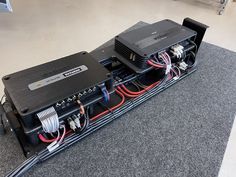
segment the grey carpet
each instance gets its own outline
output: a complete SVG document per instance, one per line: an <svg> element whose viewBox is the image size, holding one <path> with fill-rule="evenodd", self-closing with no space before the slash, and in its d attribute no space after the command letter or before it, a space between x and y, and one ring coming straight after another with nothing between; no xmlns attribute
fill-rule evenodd
<svg viewBox="0 0 236 177"><path fill-rule="evenodd" d="M201 47L198 56L198 71L131 111L115 121L89 136L80 142L42 164L37 165L24 175L27 176L76 176L91 177L100 176L102 177L133 176L152 177L150 176L171 177L193 177L197 176L206 177L213 177L217 176L224 154L236 111L236 53L204 42ZM5 136L0 138L0 175L2 176L25 159L17 142L14 136L10 132Z"/></svg>

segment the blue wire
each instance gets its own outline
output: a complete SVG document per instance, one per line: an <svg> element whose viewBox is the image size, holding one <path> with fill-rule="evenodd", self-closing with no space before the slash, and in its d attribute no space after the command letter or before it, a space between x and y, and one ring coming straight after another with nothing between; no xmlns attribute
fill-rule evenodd
<svg viewBox="0 0 236 177"><path fill-rule="evenodd" d="M106 102L108 102L108 99L106 91L103 89L102 90L105 101Z"/></svg>

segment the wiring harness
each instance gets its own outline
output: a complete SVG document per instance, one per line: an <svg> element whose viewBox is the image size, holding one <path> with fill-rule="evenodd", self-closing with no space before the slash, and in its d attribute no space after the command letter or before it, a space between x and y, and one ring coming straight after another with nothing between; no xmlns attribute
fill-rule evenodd
<svg viewBox="0 0 236 177"><path fill-rule="evenodd" d="M67 139L66 137L60 146L55 149L55 150L50 152L46 149L31 157L7 175L7 177L20 176L23 174L33 166L38 163L44 161L65 149L67 147L77 142L86 136L99 129L110 122L142 103L156 94L164 90L164 88L170 86L175 83L173 80L165 84L165 87L162 85L167 81L167 77L164 77L156 86L137 97L132 99L135 99L135 101L127 100L125 102L125 97L117 88L116 90L116 94L120 96L121 100L119 104L114 108L112 112L108 111L104 111L103 113L98 116L90 118L90 122L87 128L82 134L78 134L72 133L72 130L66 131ZM49 144L53 140L49 141L47 140Z"/></svg>
<svg viewBox="0 0 236 177"><path fill-rule="evenodd" d="M181 70L184 70L195 66L195 62L191 65L184 66L184 61L177 63L172 63L170 55L166 52L163 52L157 56L154 56L147 61L147 64L151 66L156 70L161 69L165 71L164 77L157 81L148 85L144 84L140 80L133 76L123 80L117 81L115 90L115 94L120 97L120 102L111 107L107 107L107 109L91 117L89 114L89 106L85 107L80 100L77 100L79 111L78 115L74 115L67 118L66 122L59 122L58 116L53 106L37 114L38 117L42 124L43 132L38 135L39 139L44 143L48 143L47 148L43 150L36 155L32 156L13 171L7 175L8 177L19 176L21 175L35 164L47 159L71 145L110 122L134 107L140 104L149 98L160 92L175 82L174 80L181 78L182 74ZM111 99L110 95L104 85L100 86L105 103L109 103ZM174 55L187 57L181 52L182 48L178 46L178 50L174 50ZM135 91L129 88L129 85L133 85L136 89ZM190 52L191 56L195 57L195 52Z"/></svg>
<svg viewBox="0 0 236 177"><path fill-rule="evenodd" d="M72 133L72 132L76 132L76 129L81 127L82 126L83 126L82 130L84 130L86 125L89 121L92 122L97 120L101 117L115 110L120 107L125 103L126 99L125 100L126 97L130 99L139 97L152 89L156 87L160 87L164 84L169 80L173 78L174 80L178 79L181 75L181 72L179 68L171 63L171 59L167 52L163 52L158 58L156 57L153 59L148 60L148 64L152 66L157 69L165 69L165 75L163 79L159 81L153 83L147 86L143 84L138 80L134 81L135 82L130 82L130 80L122 81L118 84L116 90L115 89L116 94L120 96L121 97L121 101L116 105L100 113L90 118L88 118L88 111L85 112L84 108L81 102L79 100L78 102L80 109L80 114L82 115L86 115L86 120L89 120L82 124L80 122L79 118L72 118L70 117L66 120L68 120L70 129L65 132L66 136ZM105 86L101 85L100 87L102 92L104 95L104 101L107 102L111 99L110 98L109 94L107 91ZM39 134L39 137L41 141L46 143L53 142L57 141L60 137L59 135L57 138L47 139L41 134ZM128 89L126 85L126 84L130 84L130 83L135 85L137 87L138 91L133 91ZM175 75L175 77L173 77L173 72ZM59 132L58 135L60 134Z"/></svg>
<svg viewBox="0 0 236 177"><path fill-rule="evenodd" d="M171 62L171 58L167 52L162 52L164 53L161 53L158 57L154 55L153 58L154 59L150 59L146 62L150 65L157 69L165 69L165 74L169 76L168 77L169 80L173 78L173 72L175 75L174 79L176 80L181 76L181 72L179 68L176 64L172 64Z"/></svg>

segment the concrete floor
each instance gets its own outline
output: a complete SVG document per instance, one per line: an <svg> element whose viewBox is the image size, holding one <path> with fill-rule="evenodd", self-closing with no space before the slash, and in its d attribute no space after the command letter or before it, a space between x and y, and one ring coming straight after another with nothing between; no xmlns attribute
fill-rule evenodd
<svg viewBox="0 0 236 177"><path fill-rule="evenodd" d="M0 13L0 60L1 62L0 77L10 73L42 63L83 50L90 51L122 31L141 20L151 23L168 18L180 23L186 17L190 17L211 26L208 31L204 40L231 50L236 51L236 3L230 3L222 16L216 15L216 8L206 3L202 3L198 1L180 0L176 1L170 0L105 0L101 1L91 0L78 0L76 1L70 0L50 1L42 0L12 0L13 13ZM234 125L220 173L220 177L233 177L236 172L235 168L236 164L236 125ZM0 83L0 95L3 95L3 85Z"/></svg>

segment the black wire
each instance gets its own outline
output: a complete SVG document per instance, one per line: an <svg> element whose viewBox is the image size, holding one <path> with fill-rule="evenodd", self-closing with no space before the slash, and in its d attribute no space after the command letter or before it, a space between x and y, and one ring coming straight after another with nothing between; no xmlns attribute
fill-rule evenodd
<svg viewBox="0 0 236 177"><path fill-rule="evenodd" d="M191 43L195 46L195 53L197 53L198 49L198 47L196 43L194 41L190 40L188 41Z"/></svg>
<svg viewBox="0 0 236 177"><path fill-rule="evenodd" d="M190 66L188 62L187 65L188 63L188 68L191 68L196 66L197 65L196 56L194 52L192 51L190 51L189 54L192 55L193 59L192 57L193 60L193 64L191 65ZM189 55L189 57L190 57L190 56ZM190 61L191 61L191 60L190 59Z"/></svg>
<svg viewBox="0 0 236 177"><path fill-rule="evenodd" d="M123 81L119 82L115 84L114 85L114 86L118 86L124 84L133 80L136 79L137 76L136 75L132 77Z"/></svg>
<svg viewBox="0 0 236 177"><path fill-rule="evenodd" d="M104 110L109 110L107 111L112 112L110 108L102 102L98 102L98 104L99 104L104 108L106 109Z"/></svg>
<svg viewBox="0 0 236 177"><path fill-rule="evenodd" d="M148 86L142 83L138 80L136 80L136 84L142 88L144 89L148 87Z"/></svg>
<svg viewBox="0 0 236 177"><path fill-rule="evenodd" d="M85 130L86 130L89 125L89 121L90 122L88 113L89 111L88 112L89 107L87 107L86 112L84 115L84 119L85 117L83 126L80 131L81 133Z"/></svg>
<svg viewBox="0 0 236 177"><path fill-rule="evenodd" d="M132 84L136 87L137 91L140 91L140 87L134 82L131 82L131 84Z"/></svg>
<svg viewBox="0 0 236 177"><path fill-rule="evenodd" d="M13 171L6 175L6 177L17 177L23 174L24 173L30 168L37 163L36 160L37 158L38 160L39 155L35 155L25 161L15 169Z"/></svg>

